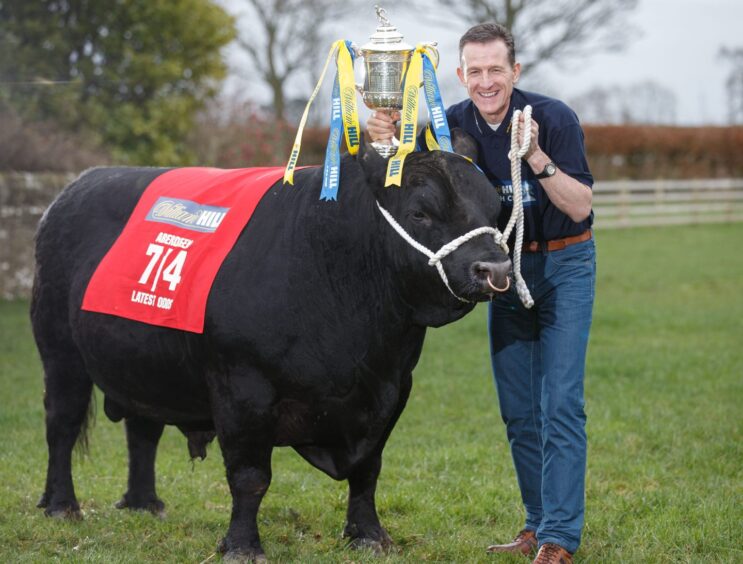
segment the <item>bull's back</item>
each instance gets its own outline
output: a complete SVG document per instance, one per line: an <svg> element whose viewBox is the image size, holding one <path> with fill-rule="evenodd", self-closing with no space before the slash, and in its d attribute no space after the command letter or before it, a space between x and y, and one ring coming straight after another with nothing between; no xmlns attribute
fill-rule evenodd
<svg viewBox="0 0 743 564"><path fill-rule="evenodd" d="M152 180L167 169L133 168L97 168L84 173L64 189L48 209L41 221L36 239L36 284L45 289L49 285L61 293L67 288L82 300L81 287L83 291L95 268L121 232L143 191Z"/></svg>

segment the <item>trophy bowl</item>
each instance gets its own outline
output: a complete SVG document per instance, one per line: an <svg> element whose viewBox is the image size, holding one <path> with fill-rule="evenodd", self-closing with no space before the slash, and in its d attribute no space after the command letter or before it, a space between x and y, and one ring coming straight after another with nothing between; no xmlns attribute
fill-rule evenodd
<svg viewBox="0 0 743 564"><path fill-rule="evenodd" d="M390 22L384 9L375 6L377 16L379 23L375 33L370 36L370 41L361 47L355 49L356 55L363 57L365 73L364 84L357 86L366 107L376 111L400 111L403 107L403 80L415 48L404 42L403 37ZM398 142L393 138L392 143L373 142L372 147L382 156L387 158L396 154Z"/></svg>

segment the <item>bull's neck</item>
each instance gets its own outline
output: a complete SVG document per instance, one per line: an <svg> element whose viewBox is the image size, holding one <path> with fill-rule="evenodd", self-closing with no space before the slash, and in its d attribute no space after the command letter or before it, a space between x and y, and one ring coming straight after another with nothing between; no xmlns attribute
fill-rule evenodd
<svg viewBox="0 0 743 564"><path fill-rule="evenodd" d="M363 180L361 169L353 159L345 158L342 179L337 201L308 201L305 207L311 211L304 220L304 237L310 252L310 260L303 262L309 269L314 281L312 295L321 297L325 304L321 309L332 307L335 311L344 311L353 316L355 312L368 317L368 321L387 344L393 339L422 339L424 328L412 325L412 308L402 299L400 281L394 270L394 262L390 254L390 238L396 237L379 212L373 192ZM303 187L309 200L317 198L322 171L308 178L308 186Z"/></svg>

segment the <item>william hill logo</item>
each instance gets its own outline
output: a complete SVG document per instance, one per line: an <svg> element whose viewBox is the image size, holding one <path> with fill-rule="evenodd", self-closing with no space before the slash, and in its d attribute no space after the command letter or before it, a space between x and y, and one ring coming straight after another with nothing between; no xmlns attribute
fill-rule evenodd
<svg viewBox="0 0 743 564"><path fill-rule="evenodd" d="M226 208L204 205L192 201L176 198L160 197L149 211L145 219L151 221L170 224L187 229L200 232L214 232L220 225L230 208Z"/></svg>

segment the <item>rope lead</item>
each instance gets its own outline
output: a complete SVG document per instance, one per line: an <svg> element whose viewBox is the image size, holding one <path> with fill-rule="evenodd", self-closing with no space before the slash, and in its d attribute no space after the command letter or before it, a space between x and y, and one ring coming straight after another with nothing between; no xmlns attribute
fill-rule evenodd
<svg viewBox="0 0 743 564"><path fill-rule="evenodd" d="M516 283L516 289L522 303L527 309L535 305L528 288L521 274L521 257L524 235L524 214L522 196L521 160L528 150L531 142L532 107L528 104L523 111L524 120L523 127L523 144L519 145L518 137L520 128L520 118L522 111L518 109L514 111L511 124L511 149L508 154L511 164L513 203L512 212L507 225L502 235L506 242L514 226L516 227L516 234L513 255L513 270Z"/></svg>

